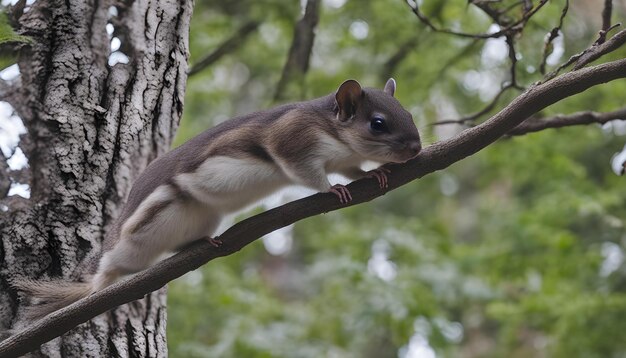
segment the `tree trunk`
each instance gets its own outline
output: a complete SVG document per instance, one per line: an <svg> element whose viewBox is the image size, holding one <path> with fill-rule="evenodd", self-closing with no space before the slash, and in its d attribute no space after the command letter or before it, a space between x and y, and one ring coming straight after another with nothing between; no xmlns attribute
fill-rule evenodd
<svg viewBox="0 0 626 358"><path fill-rule="evenodd" d="M104 235L121 208L133 181L151 160L168 150L181 117L187 72L189 23L192 9L192 1L162 0L142 0L134 2L37 0L27 11L13 11L20 33L31 37L35 41L19 52L20 83L15 86L10 102L28 130L19 142L29 161L30 199L11 197L0 202L8 211L0 211L0 330L9 328L15 323L21 304L18 293L8 283L24 277L39 279L78 279L101 256ZM33 356L58 357L150 357L167 355L166 336L165 288L99 316L36 350ZM114 26L113 35L121 40L120 50L127 56L128 62L110 66L111 40L106 30L108 22Z"/></svg>

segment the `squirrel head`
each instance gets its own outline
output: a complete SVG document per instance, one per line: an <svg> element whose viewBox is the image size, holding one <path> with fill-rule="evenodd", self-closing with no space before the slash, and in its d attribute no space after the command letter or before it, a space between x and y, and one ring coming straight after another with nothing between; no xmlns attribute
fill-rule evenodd
<svg viewBox="0 0 626 358"><path fill-rule="evenodd" d="M394 96L397 82L391 77L382 90L373 88L364 88L355 80L348 80L341 84L335 95L336 107L336 119L343 130L342 136L353 150L366 159L384 163L393 162L398 163L405 162L415 157L421 150L420 136L410 113L404 109Z"/></svg>

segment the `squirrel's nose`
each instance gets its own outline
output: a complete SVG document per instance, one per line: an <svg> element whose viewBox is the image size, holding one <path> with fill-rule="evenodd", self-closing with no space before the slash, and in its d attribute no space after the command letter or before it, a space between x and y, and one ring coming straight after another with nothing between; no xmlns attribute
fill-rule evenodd
<svg viewBox="0 0 626 358"><path fill-rule="evenodd" d="M415 156L420 152L422 148L421 143L420 141L410 141L407 146Z"/></svg>

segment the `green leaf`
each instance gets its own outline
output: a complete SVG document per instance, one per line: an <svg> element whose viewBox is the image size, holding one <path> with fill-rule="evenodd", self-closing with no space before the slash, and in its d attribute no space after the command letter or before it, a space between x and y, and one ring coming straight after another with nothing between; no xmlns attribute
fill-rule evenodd
<svg viewBox="0 0 626 358"><path fill-rule="evenodd" d="M32 43L32 39L26 36L23 36L16 33L10 24L8 16L4 10L0 10L0 44L12 42L25 43Z"/></svg>

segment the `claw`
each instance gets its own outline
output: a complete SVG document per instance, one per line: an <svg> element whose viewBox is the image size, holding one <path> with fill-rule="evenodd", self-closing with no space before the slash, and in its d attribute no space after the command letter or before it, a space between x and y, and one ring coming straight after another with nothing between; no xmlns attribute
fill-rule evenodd
<svg viewBox="0 0 626 358"><path fill-rule="evenodd" d="M332 186L329 192L333 193L339 197L340 203L345 204L351 201L352 199L351 195L349 191L346 186L339 184L337 184Z"/></svg>
<svg viewBox="0 0 626 358"><path fill-rule="evenodd" d="M223 241L217 237L206 237L208 238L205 238L213 247L217 248L223 245Z"/></svg>
<svg viewBox="0 0 626 358"><path fill-rule="evenodd" d="M387 174L392 172L388 169L383 167L379 167L381 168L374 169L370 171L367 173L367 177L374 178L376 178L379 183L380 188L384 188L388 187L388 179Z"/></svg>

